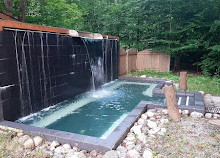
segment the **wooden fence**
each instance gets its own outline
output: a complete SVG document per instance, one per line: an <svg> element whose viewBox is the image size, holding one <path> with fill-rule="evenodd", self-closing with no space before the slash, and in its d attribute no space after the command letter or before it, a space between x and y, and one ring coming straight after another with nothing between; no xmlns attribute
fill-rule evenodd
<svg viewBox="0 0 220 158"><path fill-rule="evenodd" d="M125 74L136 70L138 71L149 70L153 70L157 72L168 72L170 69L170 56L166 54L162 53L150 53L150 50L145 50L138 52L138 51L134 49L130 49L126 51L124 49L120 49L120 75L124 75Z"/></svg>

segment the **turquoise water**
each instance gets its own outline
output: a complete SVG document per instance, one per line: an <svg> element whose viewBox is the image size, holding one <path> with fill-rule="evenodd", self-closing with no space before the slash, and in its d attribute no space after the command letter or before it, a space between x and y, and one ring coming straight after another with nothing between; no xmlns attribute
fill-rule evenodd
<svg viewBox="0 0 220 158"><path fill-rule="evenodd" d="M161 98L156 98L152 97L152 91L156 86L158 84L151 83L127 82L123 81L115 81L101 87L100 89L95 92L88 92L80 95L73 99L68 100L52 107L43 110L39 112L26 117L22 118L17 121L18 122L34 126L47 128L70 132L80 134L97 137L105 139L126 117L135 107L141 100L150 101L157 103L163 103L165 99Z"/></svg>

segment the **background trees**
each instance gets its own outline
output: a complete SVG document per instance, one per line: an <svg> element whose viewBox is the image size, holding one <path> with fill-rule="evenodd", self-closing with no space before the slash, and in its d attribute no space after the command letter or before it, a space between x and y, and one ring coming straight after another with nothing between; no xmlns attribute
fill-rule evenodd
<svg viewBox="0 0 220 158"><path fill-rule="evenodd" d="M33 0L29 1L23 0L0 0L0 10L13 16L30 23L75 29L86 31L115 35L120 37L121 47L128 48L132 47L141 50L148 48L153 48L153 51L171 53L172 59L172 69L188 69L200 71L201 68L205 75L219 75L220 73L220 18L220 0L198 0L194 1L190 0ZM11 15L11 8L13 10Z"/></svg>

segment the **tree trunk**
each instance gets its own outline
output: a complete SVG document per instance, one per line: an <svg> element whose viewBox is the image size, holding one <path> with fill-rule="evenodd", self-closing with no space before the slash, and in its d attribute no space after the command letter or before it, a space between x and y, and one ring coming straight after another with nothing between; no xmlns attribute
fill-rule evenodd
<svg viewBox="0 0 220 158"><path fill-rule="evenodd" d="M19 11L20 10L19 16L19 20L23 22L24 22L25 12L27 0L21 0L20 3Z"/></svg>
<svg viewBox="0 0 220 158"><path fill-rule="evenodd" d="M165 84L164 90L166 101L167 108L168 110L168 114L171 119L175 122L176 122L180 121L181 117L177 104L177 100L175 90L173 86L166 86Z"/></svg>
<svg viewBox="0 0 220 158"><path fill-rule="evenodd" d="M5 10L6 8L6 14L12 17L13 17L13 4L12 0L4 0Z"/></svg>
<svg viewBox="0 0 220 158"><path fill-rule="evenodd" d="M180 72L180 90L186 91L187 89L187 72Z"/></svg>

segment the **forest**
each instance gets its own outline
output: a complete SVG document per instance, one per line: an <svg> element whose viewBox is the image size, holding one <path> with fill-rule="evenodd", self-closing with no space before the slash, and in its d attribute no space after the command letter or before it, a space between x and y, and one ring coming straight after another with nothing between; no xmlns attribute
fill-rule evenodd
<svg viewBox="0 0 220 158"><path fill-rule="evenodd" d="M183 70L183 69L201 72L205 75L210 76L220 76L220 0L0 0L0 11L18 19L24 22L42 25L52 26L91 32L95 32L110 35L118 36L120 39L121 47L126 49L133 48L140 50L152 48L153 52L169 53L172 58L172 70Z"/></svg>

